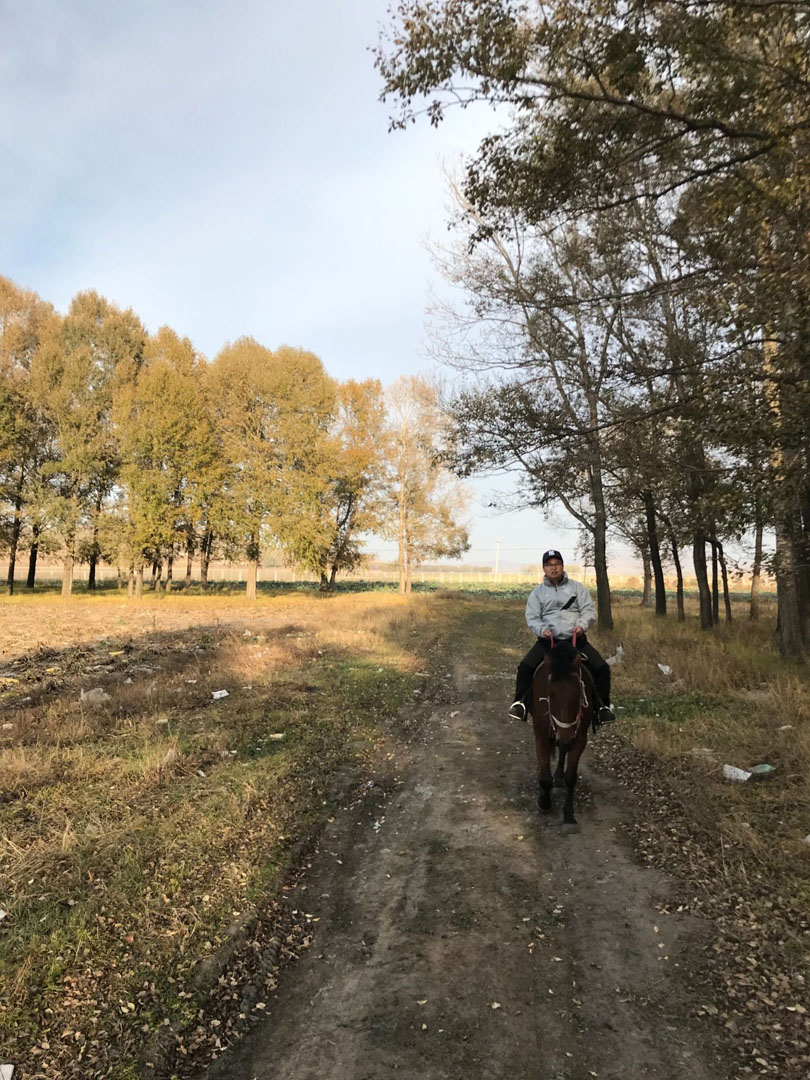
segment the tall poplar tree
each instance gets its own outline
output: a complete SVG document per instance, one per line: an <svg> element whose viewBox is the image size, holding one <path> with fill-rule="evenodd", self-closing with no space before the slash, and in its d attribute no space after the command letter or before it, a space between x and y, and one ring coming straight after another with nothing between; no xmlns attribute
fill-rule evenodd
<svg viewBox="0 0 810 1080"><path fill-rule="evenodd" d="M33 397L31 383L31 369L34 359L44 340L53 334L57 318L51 305L41 300L34 292L17 287L9 278L0 277L0 499L9 518L6 529L9 549L8 590L13 593L18 549L30 499L38 480L39 472L51 449L51 434L43 411Z"/></svg>
<svg viewBox="0 0 810 1080"><path fill-rule="evenodd" d="M58 327L38 351L32 363L32 384L34 397L54 431L57 453L55 460L44 463L43 472L51 484L51 516L62 538L64 557L62 596L71 594L80 528L93 529L116 481L120 463L119 447L110 421L115 388L133 379L141 362L146 336L140 320L130 309L122 310L94 292L78 293Z"/></svg>
<svg viewBox="0 0 810 1080"><path fill-rule="evenodd" d="M222 446L227 471L222 493L212 510L212 520L233 556L247 556L249 569L245 595L255 599L258 569L264 544L269 540L284 549L292 560L328 541L331 526L321 513L321 497L328 483L328 432L335 401L334 383L326 374L320 361L313 353L283 345L275 353L250 338L242 338L222 349L209 369L207 391Z"/></svg>
<svg viewBox="0 0 810 1080"><path fill-rule="evenodd" d="M187 543L189 528L194 528L207 493L220 488L224 477L218 442L209 416L201 379L203 361L187 338L182 338L165 326L147 340L142 363L135 375L118 388L113 410L121 452L121 482L126 494L127 526L125 537L127 559L140 583L145 560L164 555L171 566L176 548Z"/></svg>
<svg viewBox="0 0 810 1080"><path fill-rule="evenodd" d="M351 571L360 563L362 548L359 534L373 530L377 523L377 512L384 467L384 441L385 409L381 384L377 380L349 381L337 384L333 411L323 447L322 470L314 505L322 520L318 528L301 530L290 549L292 557L320 576L321 591L332 591L338 573Z"/></svg>
<svg viewBox="0 0 810 1080"><path fill-rule="evenodd" d="M423 379L413 376L401 376L387 391L386 473L385 486L380 506L380 534L398 542L399 593L410 594L414 569L427 559L459 556L470 547L467 530L461 518L468 504L464 491L440 459L448 444L448 415L441 410L436 389Z"/></svg>

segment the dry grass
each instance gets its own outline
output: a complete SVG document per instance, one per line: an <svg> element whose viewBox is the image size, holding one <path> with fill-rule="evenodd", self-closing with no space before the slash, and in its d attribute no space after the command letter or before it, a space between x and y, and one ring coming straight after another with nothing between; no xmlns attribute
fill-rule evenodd
<svg viewBox="0 0 810 1080"><path fill-rule="evenodd" d="M194 1023L200 992L193 979L199 959L217 950L235 919L272 898L301 845L352 780L371 775L395 735L383 724L423 682L430 664L444 668L441 644L453 636L472 670L512 671L525 641L521 600L483 601L451 593L403 599L377 591L327 598L287 593L248 605L238 598L161 596L133 605L111 595L81 596L65 606L57 598L17 597L0 602L0 711L0 777L0 905L10 913L2 924L0 1060L15 1061L36 1076L132 1078L142 1046L161 1026ZM757 874L777 894L802 898L810 850L801 840L810 830L810 720L807 673L781 662L773 647L773 612L755 627L744 618L707 636L690 621L658 620L632 602L616 608L616 631L595 641L606 655L622 642L626 661L614 671L621 733L670 774L695 828L721 837L720 875L741 887ZM778 768L771 781L733 786L721 780L723 762L746 766L765 760ZM111 699L97 708L80 701L80 690L102 687ZM230 696L214 703L211 692L223 688ZM670 678L658 671L658 661L673 667Z"/></svg>
<svg viewBox="0 0 810 1080"><path fill-rule="evenodd" d="M614 670L619 718L617 736L595 740L594 757L615 770L615 782L630 790L633 810L624 827L640 859L664 869L680 883L679 903L711 927L711 944L698 977L711 1006L697 1010L695 1023L711 1015L731 1034L727 1060L729 1076L770 1075L805 1078L810 1064L810 1024L805 1004L810 975L807 943L810 932L810 845L804 841L810 830L810 670L781 660L776 652L774 607L755 625L742 604L732 624L701 633L694 615L681 626L628 604L618 608L614 639L624 643L627 661ZM776 767L768 780L733 783L722 778L724 763L746 768L763 762ZM657 668L659 661L673 668L669 677Z"/></svg>
<svg viewBox="0 0 810 1080"><path fill-rule="evenodd" d="M0 1057L53 1076L130 1076L146 1034L166 1023L180 1025L194 1014L195 991L184 989L200 956L217 948L235 918L272 894L295 850L351 780L370 768L386 737L379 723L397 712L450 622L450 612L423 597L404 602L391 594L373 593L324 598L292 594L248 604L235 599L164 597L128 606L115 596L84 596L66 605L52 598L12 598L0 607L6 647L0 666L0 793L0 860L4 933L0 975L4 983ZM80 701L80 692L101 686L110 698L95 708ZM224 689L230 696L213 702L212 691Z"/></svg>
<svg viewBox="0 0 810 1080"><path fill-rule="evenodd" d="M689 790L690 811L700 826L723 833L731 846L758 865L791 878L807 874L810 846L803 841L810 831L810 672L780 659L776 646L774 606L756 623L749 622L744 604L734 611L735 620L708 633L700 632L693 617L680 625L672 618L656 619L652 613L630 604L618 607L613 641L624 644L625 661L613 670L621 730L642 752L670 761ZM776 772L766 782L735 785L723 780L722 767L726 763L745 768L764 763L776 766ZM670 677L658 670L659 662L672 668Z"/></svg>

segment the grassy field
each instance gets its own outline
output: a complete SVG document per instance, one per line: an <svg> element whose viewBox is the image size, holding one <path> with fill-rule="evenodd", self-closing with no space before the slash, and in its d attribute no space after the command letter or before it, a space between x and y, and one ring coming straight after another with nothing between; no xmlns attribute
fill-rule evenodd
<svg viewBox="0 0 810 1080"><path fill-rule="evenodd" d="M744 603L734 610L735 622L703 635L693 619L684 624L658 619L631 602L618 606L614 641L622 641L627 661L614 668L619 721L616 734L595 740L591 755L603 767L610 767L638 810L628 818L625 832L641 859L679 877L682 905L713 928L699 977L706 999L695 1022L720 1023L730 1034L742 1065L729 1075L810 1076L810 947L810 793L810 671L781 661L775 647L775 607L771 603L760 623L749 623ZM761 763L776 767L769 779L733 783L722 777L725 763L745 769ZM673 669L669 676L658 670L659 662Z"/></svg>
<svg viewBox="0 0 810 1080"><path fill-rule="evenodd" d="M50 598L22 597L2 602L0 817L2 824L2 977L4 985L0 1060L28 1065L32 1075L69 1076L134 1075L143 1046L161 1029L175 1033L193 1027L202 987L197 976L200 958L217 953L237 920L268 906L317 825L352 786L381 771L388 749L382 727L419 685L449 616L446 605L373 593L324 598L293 593L247 605L239 599L169 597L128 605L117 595L87 596L64 605ZM81 693L100 688L109 698L94 705ZM228 690L228 698L212 699L216 690Z"/></svg>
<svg viewBox="0 0 810 1080"><path fill-rule="evenodd" d="M746 864L805 878L810 864L810 846L803 841L810 831L810 682L807 669L781 661L776 650L774 605L760 623L749 622L745 605L741 604L731 625L720 625L710 634L701 634L692 623L657 619L631 603L619 606L616 639L621 639L628 661L615 668L622 732L638 749L673 767L679 762L691 783L701 789L701 797L691 802L696 823L724 834L732 848L745 855ZM722 779L722 766L727 763L747 770L755 764L769 764L777 768L770 781L730 784ZM795 885L810 906L810 891L800 879ZM672 668L671 676L660 672L659 662Z"/></svg>
<svg viewBox="0 0 810 1080"><path fill-rule="evenodd" d="M227 1041L229 1019L211 1021L201 1010L212 979L240 998L240 981L227 966L235 926L265 926L269 948L306 945L310 930L305 912L279 936L277 897L323 821L354 790L384 777L398 739L408 737L405 703L425 701L441 684L447 648L499 654L510 671L529 642L522 619L523 596L429 592L404 600L389 592L352 592L330 597L287 589L246 604L239 596L157 596L129 604L117 593L78 596L66 605L47 595L8 598L0 606L0 815L2 854L0 977L3 983L0 1060L24 1065L26 1077L135 1077L162 1040L181 1056ZM606 656L621 641L626 659L614 669L619 731L596 751L640 799L639 848L649 860L679 863L711 918L725 918L731 896L730 930L748 951L768 949L773 960L737 986L741 996L762 994L783 1009L785 1038L802 1009L800 989L807 970L810 844L810 727L807 673L780 661L773 648L774 611L750 625L742 604L733 625L702 635L695 621L657 620L629 596L618 601L615 632L594 639ZM724 762L744 767L766 761L777 769L770 781L732 785L721 778ZM792 929L772 943L767 922ZM109 696L97 704L80 695L95 688ZM660 790L672 790L674 802L662 807ZM274 966L260 974L272 991Z"/></svg>

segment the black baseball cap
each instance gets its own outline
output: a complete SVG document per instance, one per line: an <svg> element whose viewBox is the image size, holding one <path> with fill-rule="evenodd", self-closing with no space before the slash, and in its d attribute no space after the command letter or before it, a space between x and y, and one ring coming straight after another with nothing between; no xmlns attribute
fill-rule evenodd
<svg viewBox="0 0 810 1080"><path fill-rule="evenodd" d="M564 563L563 557L559 551L555 549L549 549L542 555L542 565L545 565L552 560L556 559L563 563Z"/></svg>

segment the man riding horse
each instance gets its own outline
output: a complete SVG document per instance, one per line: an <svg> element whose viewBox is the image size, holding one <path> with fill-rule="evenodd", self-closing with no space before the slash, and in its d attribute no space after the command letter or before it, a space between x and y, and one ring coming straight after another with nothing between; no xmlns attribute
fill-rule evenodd
<svg viewBox="0 0 810 1080"><path fill-rule="evenodd" d="M562 641L569 642L575 637L576 648L584 657L593 683L597 700L596 723L602 725L614 722L615 716L610 701L611 668L586 638L586 633L596 620L595 606L589 591L581 584L570 579L565 572L562 556L558 550L552 549L545 552L542 558L545 579L530 593L526 608L526 620L530 630L537 635L537 640L518 666L514 701L509 710L509 718L526 721L534 672L548 654L555 643Z"/></svg>

